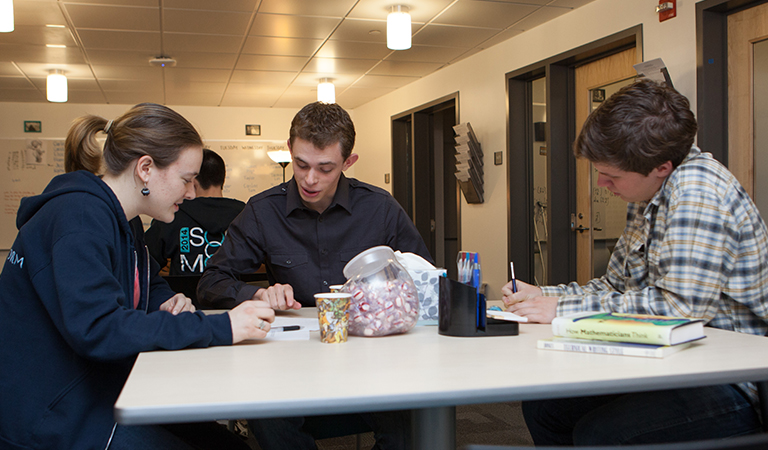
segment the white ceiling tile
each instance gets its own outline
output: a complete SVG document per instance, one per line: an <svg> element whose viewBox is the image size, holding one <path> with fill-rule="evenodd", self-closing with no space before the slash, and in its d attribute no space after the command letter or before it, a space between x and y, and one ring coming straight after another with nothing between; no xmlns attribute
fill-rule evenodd
<svg viewBox="0 0 768 450"><path fill-rule="evenodd" d="M87 55L90 62L95 65L132 66L149 66L149 60L156 56L155 52L145 51L106 50L96 49L98 50L88 50ZM155 69L161 70L159 67Z"/></svg>
<svg viewBox="0 0 768 450"><path fill-rule="evenodd" d="M571 11L569 8L555 7L550 7L546 6L539 9L532 14L526 17L514 25L513 28L525 31L531 29L548 21L556 18Z"/></svg>
<svg viewBox="0 0 768 450"><path fill-rule="evenodd" d="M235 70L232 75L230 82L235 83L262 84L280 86L283 88L287 87L297 76L297 72L260 71L244 70Z"/></svg>
<svg viewBox="0 0 768 450"><path fill-rule="evenodd" d="M228 82L231 74L231 70L221 69L191 69L176 67L171 70L166 70L164 74L167 83L180 83L203 82L225 83Z"/></svg>
<svg viewBox="0 0 768 450"><path fill-rule="evenodd" d="M207 34L216 34L242 36L244 35L251 17L250 13L223 11L181 10L169 9L164 11L163 20L163 30L167 32L177 32Z"/></svg>
<svg viewBox="0 0 768 450"><path fill-rule="evenodd" d="M236 69L239 70L263 70L286 71L290 71L299 72L306 63L308 58L304 57L284 56L262 55L244 55L239 58Z"/></svg>
<svg viewBox="0 0 768 450"><path fill-rule="evenodd" d="M89 66L85 64L74 64L68 65L45 63L25 63L18 63L19 69L27 76L31 78L45 78L52 69L59 69L63 70L65 75L69 78L92 79L93 76Z"/></svg>
<svg viewBox="0 0 768 450"><path fill-rule="evenodd" d="M180 52L230 53L235 54L239 52L243 37L241 36L196 34L182 33L173 33L167 32L163 34L163 47L166 55L173 55Z"/></svg>
<svg viewBox="0 0 768 450"><path fill-rule="evenodd" d="M410 76L423 77L439 69L444 64L434 63L406 62L395 61L383 61L369 73L379 75L387 75Z"/></svg>
<svg viewBox="0 0 768 450"><path fill-rule="evenodd" d="M595 0L555 0L551 3L549 3L549 6L559 6L572 8L574 9L585 5Z"/></svg>
<svg viewBox="0 0 768 450"><path fill-rule="evenodd" d="M234 53L212 53L190 52L176 52L172 57L178 61L176 67L181 68L198 68L221 69L233 70L238 55ZM175 68L167 68L167 70L172 70Z"/></svg>
<svg viewBox="0 0 768 450"><path fill-rule="evenodd" d="M78 34L85 49L88 50L94 49L109 50L123 50L148 52L150 54L157 54L160 50L161 36L159 32L145 31L122 31L100 30L80 30Z"/></svg>
<svg viewBox="0 0 768 450"><path fill-rule="evenodd" d="M129 91L144 92L162 92L162 84L152 80L115 80L105 79L98 82L105 91L124 91L131 92Z"/></svg>
<svg viewBox="0 0 768 450"><path fill-rule="evenodd" d="M65 19L61 12L59 5L55 2L27 1L14 1L14 21L16 27L25 25L42 26L49 24L66 25Z"/></svg>
<svg viewBox="0 0 768 450"><path fill-rule="evenodd" d="M118 80L122 79L131 80L153 80L157 82L162 82L163 73L163 69L152 67L147 64L146 66L126 66L104 65L92 65L93 71L97 78L102 79L111 79Z"/></svg>
<svg viewBox="0 0 768 450"><path fill-rule="evenodd" d="M164 6L167 8L209 10L232 11L252 12L259 3L259 0L164 0ZM156 3L158 0L149 0Z"/></svg>
<svg viewBox="0 0 768 450"><path fill-rule="evenodd" d="M243 48L243 53L248 54L271 55L294 56L312 56L323 43L322 39L287 38L277 37L252 36L248 36L245 44Z"/></svg>
<svg viewBox="0 0 768 450"><path fill-rule="evenodd" d="M258 12L297 15L304 15L334 17L344 17L358 1L354 0L263 0Z"/></svg>
<svg viewBox="0 0 768 450"><path fill-rule="evenodd" d="M316 88L321 79L327 79L333 83L337 90L348 87L361 77L359 75L337 74L331 77L324 77L316 73L305 72L300 74L299 74L293 84L295 86L303 86Z"/></svg>
<svg viewBox="0 0 768 450"><path fill-rule="evenodd" d="M88 4L101 5L124 6L153 7L157 7L157 0L62 0L58 0L62 3L68 4L77 3Z"/></svg>
<svg viewBox="0 0 768 450"><path fill-rule="evenodd" d="M337 26L341 20L334 18L311 17L265 14L260 13L256 17L250 31L250 36L266 36L326 39Z"/></svg>
<svg viewBox="0 0 768 450"><path fill-rule="evenodd" d="M410 7L409 13L413 22L419 22L424 23L430 20L451 4L455 0L429 0L407 1L400 2L391 0L360 0L353 10L349 15L350 18L376 19L386 21L386 18L392 6L398 4L405 5Z"/></svg>
<svg viewBox="0 0 768 450"><path fill-rule="evenodd" d="M222 96L227 86L227 83L205 82L175 81L170 82L166 80L165 88L167 94L172 92L178 94L185 92L202 93L217 93Z"/></svg>
<svg viewBox="0 0 768 450"><path fill-rule="evenodd" d="M154 8L73 4L67 4L66 8L75 26L79 28L116 30L150 31L158 31L160 14L158 6Z"/></svg>
<svg viewBox="0 0 768 450"><path fill-rule="evenodd" d="M404 61L423 62L446 63L454 59L468 50L464 48L427 46L423 46L413 45L410 49L401 51L395 51L385 59L389 61Z"/></svg>
<svg viewBox="0 0 768 450"><path fill-rule="evenodd" d="M381 59L393 52L382 43L339 41L330 40L325 42L316 54L317 57L325 58L374 59Z"/></svg>
<svg viewBox="0 0 768 450"><path fill-rule="evenodd" d="M68 77L68 90L96 91L100 91L100 87L93 78L87 79L79 79L71 77ZM46 78L31 78L33 85L40 90L45 90L47 82Z"/></svg>
<svg viewBox="0 0 768 450"><path fill-rule="evenodd" d="M355 87L378 88L387 88L394 89L399 88L419 79L419 77L400 76L374 75L369 74L357 80L354 85Z"/></svg>
<svg viewBox="0 0 768 450"><path fill-rule="evenodd" d="M386 45L386 20L367 20L345 19L331 36L331 40L342 40L364 42L374 42Z"/></svg>
<svg viewBox="0 0 768 450"><path fill-rule="evenodd" d="M437 25L431 24L424 27L417 33L413 36L413 45L442 46L464 48L470 48L474 47L498 33L499 30L484 28L461 27L445 25Z"/></svg>
<svg viewBox="0 0 768 450"><path fill-rule="evenodd" d="M305 86L290 87L275 103L274 106L280 108L301 108L310 103L317 101L317 92L316 88L304 87Z"/></svg>
<svg viewBox="0 0 768 450"><path fill-rule="evenodd" d="M17 77L23 76L23 73L19 71L15 65L10 62L0 62L0 76L4 76Z"/></svg>
<svg viewBox="0 0 768 450"><path fill-rule="evenodd" d="M313 58L304 69L304 72L318 73L324 76L332 76L336 74L357 74L361 75L365 73L377 64L378 60L349 59L335 58Z"/></svg>
<svg viewBox="0 0 768 450"><path fill-rule="evenodd" d="M47 63L54 65L83 64L85 61L81 52L78 48L49 48L44 46L26 45L22 45L0 44L0 58L5 61L40 63Z"/></svg>
<svg viewBox="0 0 768 450"><path fill-rule="evenodd" d="M50 28L38 25L21 25L15 24L15 28L13 32L9 33L0 33L0 44L40 45L45 46L46 44L63 45L74 48L76 44L69 30L65 28Z"/></svg>
<svg viewBox="0 0 768 450"><path fill-rule="evenodd" d="M458 25L482 28L487 28L504 29L535 11L540 6L532 5L516 4L496 2L478 1L468 1L464 0L457 3L447 11L435 19L433 23L438 24Z"/></svg>

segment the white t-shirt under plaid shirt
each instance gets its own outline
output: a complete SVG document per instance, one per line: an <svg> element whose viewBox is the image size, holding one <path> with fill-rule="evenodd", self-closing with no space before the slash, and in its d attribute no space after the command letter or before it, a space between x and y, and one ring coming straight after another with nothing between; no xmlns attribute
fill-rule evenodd
<svg viewBox="0 0 768 450"><path fill-rule="evenodd" d="M667 178L659 190L649 202L629 203L627 214L627 224L610 259L606 275L581 286L576 284L542 287L543 295L559 297L557 316L583 311L606 311L704 318L709 326L764 336L768 330L768 231L756 207L741 185L729 171L709 154L693 147L684 161Z"/></svg>

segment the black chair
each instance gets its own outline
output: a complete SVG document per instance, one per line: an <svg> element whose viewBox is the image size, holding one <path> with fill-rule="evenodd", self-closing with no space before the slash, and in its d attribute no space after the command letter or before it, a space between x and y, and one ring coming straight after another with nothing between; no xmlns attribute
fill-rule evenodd
<svg viewBox="0 0 768 450"><path fill-rule="evenodd" d="M723 439L674 443L620 446L603 446L577 447L584 450L764 450L768 449L768 434L764 433ZM528 450L533 447L509 446L473 445L464 446L464 450ZM565 447L536 447L537 450L561 450Z"/></svg>

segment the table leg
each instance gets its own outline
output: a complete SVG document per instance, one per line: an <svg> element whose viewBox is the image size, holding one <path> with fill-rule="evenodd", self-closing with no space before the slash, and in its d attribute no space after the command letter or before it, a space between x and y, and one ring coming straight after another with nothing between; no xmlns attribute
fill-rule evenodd
<svg viewBox="0 0 768 450"><path fill-rule="evenodd" d="M413 442L413 448L420 450L454 450L456 445L455 432L455 406L428 408L413 410L412 420Z"/></svg>

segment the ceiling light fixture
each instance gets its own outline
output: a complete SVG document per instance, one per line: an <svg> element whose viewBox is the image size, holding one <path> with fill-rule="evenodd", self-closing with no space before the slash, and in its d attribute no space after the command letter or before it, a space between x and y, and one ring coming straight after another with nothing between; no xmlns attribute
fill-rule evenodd
<svg viewBox="0 0 768 450"><path fill-rule="evenodd" d="M50 102L62 103L68 101L68 88L67 79L63 72L59 69L51 70L47 78L47 100Z"/></svg>
<svg viewBox="0 0 768 450"><path fill-rule="evenodd" d="M14 21L13 0L0 0L0 32L14 32Z"/></svg>
<svg viewBox="0 0 768 450"><path fill-rule="evenodd" d="M387 17L387 47L392 50L405 50L411 48L411 37L412 33L411 24L411 17L407 6L397 5L392 7L391 11Z"/></svg>
<svg viewBox="0 0 768 450"><path fill-rule="evenodd" d="M330 104L335 103L335 87L331 80L327 78L320 79L317 89L317 101Z"/></svg>

